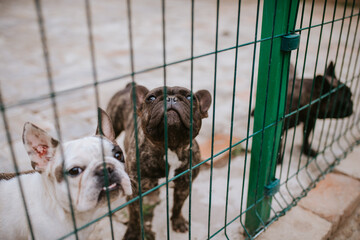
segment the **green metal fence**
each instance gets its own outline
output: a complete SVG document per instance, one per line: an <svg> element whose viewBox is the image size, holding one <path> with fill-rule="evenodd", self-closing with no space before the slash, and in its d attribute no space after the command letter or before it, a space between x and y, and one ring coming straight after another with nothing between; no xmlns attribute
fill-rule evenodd
<svg viewBox="0 0 360 240"><path fill-rule="evenodd" d="M60 125L59 99L91 89L96 104L86 103L94 109L101 105L101 86L122 86L130 80L134 89L137 82L152 84L152 79L143 80L141 76L148 73L157 73L164 87L164 97L172 75L172 68L186 64L189 70L181 83L177 80L177 85L189 87L192 93L197 91L201 81L207 82L213 98L210 117L207 124L203 126L204 135L211 140L210 155L198 164L193 164L191 156L188 170L168 179L168 164L166 164L166 179L155 188L145 192L138 183L140 195L115 208L108 207L108 213L97 219L89 219L89 223L84 226L78 226L73 212L72 217L74 230L60 239L77 238L79 232L103 219L110 219L108 223L112 240L123 237L115 234L113 214L125 211L128 206L136 201L140 203L141 234L140 239L146 239L145 207L142 199L158 189L166 195L162 200L166 204L157 206L166 208L155 218L165 226L161 233L156 231L157 239L254 239L270 225L294 206L328 173L360 143L359 77L360 73L359 55L360 43L359 29L360 1L329 1L269 0L253 2L245 1L230 2L217 0L213 5L214 27L211 32L214 45L212 50L199 53L197 42L197 10L209 2L193 1L183 3L189 16L182 17L187 20L190 34L183 44L189 45L187 57L171 61L169 56L177 49L170 44L171 36L168 32L168 20L171 16L168 12L173 3L163 0L158 3L160 17L156 21L161 41L161 60L159 66L148 65L140 69L136 67L136 46L134 36L137 27L134 5L138 6L134 0L121 3L125 14L128 49L126 57L130 71L102 79L99 77L96 50L96 34L93 11L97 3L85 0L84 4L92 82L63 90L55 89L51 59L52 49L47 34L51 29L46 24L52 17L44 18L43 1L35 0L34 3L47 82L48 93L31 98L10 100L3 97L7 89L7 82L2 83L0 99L3 130L2 139L7 145L16 173L20 172L18 164L11 125L13 115L10 111L49 100L58 138L61 142L64 130ZM185 175L190 179L188 200L183 210L189 223L189 232L178 235L173 232L170 221L171 191L169 183ZM230 46L224 47L220 44L229 33L221 30L222 8L229 5L236 10L236 21L232 22L234 33ZM225 123L229 143L220 150L215 150L216 135L225 127L217 121L219 109L224 104L229 105L229 121ZM309 138L310 148L316 149L317 155L306 156L301 140L311 129L310 119L319 118ZM330 101L341 102L348 106L349 93L345 91L346 87L351 88L353 107L350 116L342 117L345 107L334 106ZM199 209L199 188L194 189L200 180L207 185L207 198L204 209ZM204 66L212 75L212 80L196 76L196 66L204 59L212 59ZM253 32L245 36L240 31L247 26L247 8L253 8ZM228 83L220 74L222 61L231 62L232 70ZM316 79L317 75L322 75L320 96L316 96L317 86L313 80L310 88L304 88L306 79ZM326 79L326 71L331 61L335 63L336 76ZM227 154L225 166L220 169L215 166L215 159ZM292 118L297 123L303 121L303 131L289 125ZM220 177L223 181L221 187L225 194L219 196L216 184ZM202 177L193 181L193 170L201 168ZM26 215L31 234L30 238L36 239L32 229L31 216ZM136 154L139 178L141 161L138 146ZM244 77L238 67L245 64L248 72ZM229 89L225 102L218 93ZM333 86L327 93L324 89L327 80ZM307 94L310 100L304 105L300 99ZM190 140L189 152L192 157L193 146ZM193 135L191 119L190 126L190 139ZM31 207L24 197L25 208ZM247 89L243 89L241 82L246 82ZM165 140L168 134L165 120ZM136 106L132 117L137 118ZM295 80L299 83L300 89L296 89ZM239 98L244 92L247 99ZM245 103L246 107L240 107L241 103ZM250 114L254 108L254 118ZM168 162L167 152L164 160ZM238 121L239 116L245 120ZM205 234L198 235L199 230ZM242 150L240 155L235 151ZM137 102L134 94L133 101ZM240 135L239 124L242 128Z"/></svg>

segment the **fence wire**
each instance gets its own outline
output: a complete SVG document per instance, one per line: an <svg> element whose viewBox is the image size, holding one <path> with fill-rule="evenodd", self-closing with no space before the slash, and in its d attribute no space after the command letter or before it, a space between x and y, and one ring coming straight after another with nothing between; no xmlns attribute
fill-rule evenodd
<svg viewBox="0 0 360 240"><path fill-rule="evenodd" d="M360 94L359 90L360 74L359 60L360 46L359 26L360 12L360 3L354 0L336 1L290 1L290 6L295 6L295 30L290 27L290 7L285 33L278 34L276 30L278 9L283 1L273 0L275 11L271 13L272 22L271 37L259 37L265 11L264 2L237 1L231 2L217 0L213 3L192 0L185 3L174 3L163 0L150 7L149 2L125 1L121 3L125 36L125 55L121 52L113 58L125 56L128 68L121 66L122 74L103 74L108 68L101 63L100 27L97 17L103 5L96 1L85 0L82 7L85 25L79 31L85 31L88 55L85 59L91 71L90 81L71 82L70 87L59 87L63 78L58 78L58 69L54 67L58 52L52 45L56 26L49 12L54 11L45 1L34 0L32 10L35 16L42 55L34 55L40 59L47 91L35 91L24 98L18 93L11 95L12 86L10 80L14 70L1 74L0 103L2 118L1 148L5 153L0 156L0 185L12 180L1 179L2 174L22 175L27 166L20 149L21 137L19 130L25 122L39 119L35 114L50 115L43 117L53 123L57 139L61 142L74 137L84 137L94 122L102 122L101 113L96 109L107 106L108 95L120 90L130 81L132 92L132 117L134 128L137 190L139 194L115 206L111 204L110 194L106 190L106 211L82 226L77 223L67 173L63 173L67 188L72 230L67 234L56 239L79 239L86 228L94 227L96 232L88 238L121 239L126 230L126 223L129 219L127 208L139 203L140 234L138 239L149 239L149 227L154 226L146 220L147 210L145 199L160 190L163 204L155 203L156 221L160 226L153 229L158 239L254 239L275 221L296 205L325 175L333 170L360 142ZM210 117L204 121L199 137L199 144L209 150L209 155L203 156L200 163L194 162L193 152L198 143L192 141L194 134L193 111L190 111L189 144L189 163L187 169L172 177L168 176L171 169L168 142L169 135L167 105L164 100L164 143L165 178L148 191L142 184L140 138L144 137L138 130L139 119L136 90L140 83L152 87L162 87L164 99L168 97L168 87L174 85L188 87L190 91L190 110L196 104L194 96L198 88L204 88L211 92L212 101ZM189 179L189 194L182 211L188 222L188 233L175 233L171 223L172 189L169 184L184 177ZM289 55L290 65L283 58L280 62L272 55L275 43L291 33L300 35L300 46ZM257 95L253 87L268 89L273 88L271 79L275 80L275 88L286 94L284 106L278 104L275 110L276 119L269 122L268 102L273 101L281 102L281 94L276 95L267 90L264 96ZM80 133L66 136L69 132L76 132L69 123L64 124L65 107L76 109L72 113L90 112L91 117L70 118L70 122L81 121L88 122ZM38 239L29 210L32 206L23 189L24 183L17 177L29 232L29 239ZM258 85L261 49L259 45L269 43L269 57L266 61L266 86ZM141 24L154 29L160 29L160 45L152 39L141 39ZM152 59L142 60L153 56L141 48L141 43L160 52L160 65L153 64ZM170 31L174 20L171 14L175 11L183 11L187 13L176 15L175 21L188 24L186 29L176 28L176 33ZM265 105L263 113L252 116L256 94L256 103L261 98ZM102 139L101 146L105 183L109 187L109 177L105 169L104 143ZM175 34L187 31L188 38L171 44ZM24 81L32 82L36 74L29 79L16 80L15 88L26 88ZM261 137L260 152L251 152L256 137ZM226 144L218 149L217 135L226 135ZM278 190L268 196L264 191L266 187L277 188L270 184L277 184ZM224 19L234 9L231 24L231 32ZM261 130L253 130L254 117L261 120ZM276 69L287 75L274 79L271 72ZM335 63L335 75L326 75L331 62ZM202 18L212 26L205 34L201 28L204 23ZM321 79L320 96L316 96L316 79ZM264 135L273 129L272 142L266 142ZM3 12L10 11L12 5L5 0ZM63 166L65 161L64 148L59 144ZM258 160L259 170L255 171L249 166ZM263 187L261 180L263 172L269 177ZM344 117L346 109L351 103L353 112ZM6 28L0 18L0 32L6 32ZM140 16L144 13L149 19L150 25ZM269 211L264 214L260 208L263 204ZM173 53L179 51L178 56L186 56L173 59ZM303 96L310 96L306 103L302 102ZM272 153L266 160L266 148ZM6 65L7 57L2 57L1 62ZM253 201L249 201L251 193L255 196ZM311 79L311 88L307 84L307 79ZM150 9L141 9L141 3ZM53 238L50 228L48 239ZM300 121L304 130L298 129ZM119 3L109 2L110 7ZM262 172L260 167L269 166ZM197 37L205 39L202 43ZM205 14L201 11L207 7ZM83 99L78 101L76 95Z"/></svg>

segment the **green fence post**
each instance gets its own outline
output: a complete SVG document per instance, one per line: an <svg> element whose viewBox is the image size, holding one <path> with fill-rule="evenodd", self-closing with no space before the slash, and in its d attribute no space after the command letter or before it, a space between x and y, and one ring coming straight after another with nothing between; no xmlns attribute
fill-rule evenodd
<svg viewBox="0 0 360 240"><path fill-rule="evenodd" d="M275 37L294 31L298 5L298 0L264 0L263 11L261 39L270 39L261 42L258 72L256 101L254 117L254 133L261 131L253 137L248 193L247 200L247 208L245 222L245 226L248 232L252 235L258 231L268 220L270 216L272 195L265 196L265 187L272 184L275 179L276 156L281 136L282 121L276 126L275 122L283 116L286 96L286 91L288 75L288 66L290 59L290 51L281 51L281 37Z"/></svg>

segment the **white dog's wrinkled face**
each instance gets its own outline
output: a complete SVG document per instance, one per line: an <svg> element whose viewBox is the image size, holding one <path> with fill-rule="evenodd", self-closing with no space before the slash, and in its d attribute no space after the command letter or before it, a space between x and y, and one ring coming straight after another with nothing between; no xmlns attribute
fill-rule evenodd
<svg viewBox="0 0 360 240"><path fill-rule="evenodd" d="M101 110L101 119L95 136L82 138L64 143L61 149L59 142L54 139L43 130L30 123L26 123L24 127L23 137L23 141L30 158L33 169L41 173L46 191L51 193L64 210L70 212L69 192L74 212L84 212L94 210L104 205L109 197L110 202L124 195L131 195L132 191L129 177L125 171L124 158L122 150L116 143L112 126L110 119L106 113ZM101 132L101 136L97 133Z"/></svg>
<svg viewBox="0 0 360 240"><path fill-rule="evenodd" d="M119 146L114 144L105 138L101 138L98 136L94 136L71 141L64 144L63 149L65 160L64 165L62 165L62 158L59 150L55 156L56 161L45 170L46 175L53 179L54 188L57 199L64 203L64 208L69 207L68 200L68 192L64 175L65 172L68 182L73 206L76 211L83 212L100 206L106 203L107 195L111 201L123 195L128 195L132 194L130 180L125 171L124 160L123 154Z"/></svg>

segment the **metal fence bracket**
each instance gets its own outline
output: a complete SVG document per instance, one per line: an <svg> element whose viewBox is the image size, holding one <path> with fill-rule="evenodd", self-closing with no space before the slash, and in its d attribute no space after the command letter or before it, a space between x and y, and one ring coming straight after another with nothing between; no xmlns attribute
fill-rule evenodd
<svg viewBox="0 0 360 240"><path fill-rule="evenodd" d="M298 34L288 34L290 35L282 36L281 41L281 51L289 52L290 51L298 49L300 41L300 35Z"/></svg>
<svg viewBox="0 0 360 240"><path fill-rule="evenodd" d="M275 195L279 190L280 184L280 180L278 179L276 179L269 184L265 186L265 188L264 193L266 197L270 197Z"/></svg>

